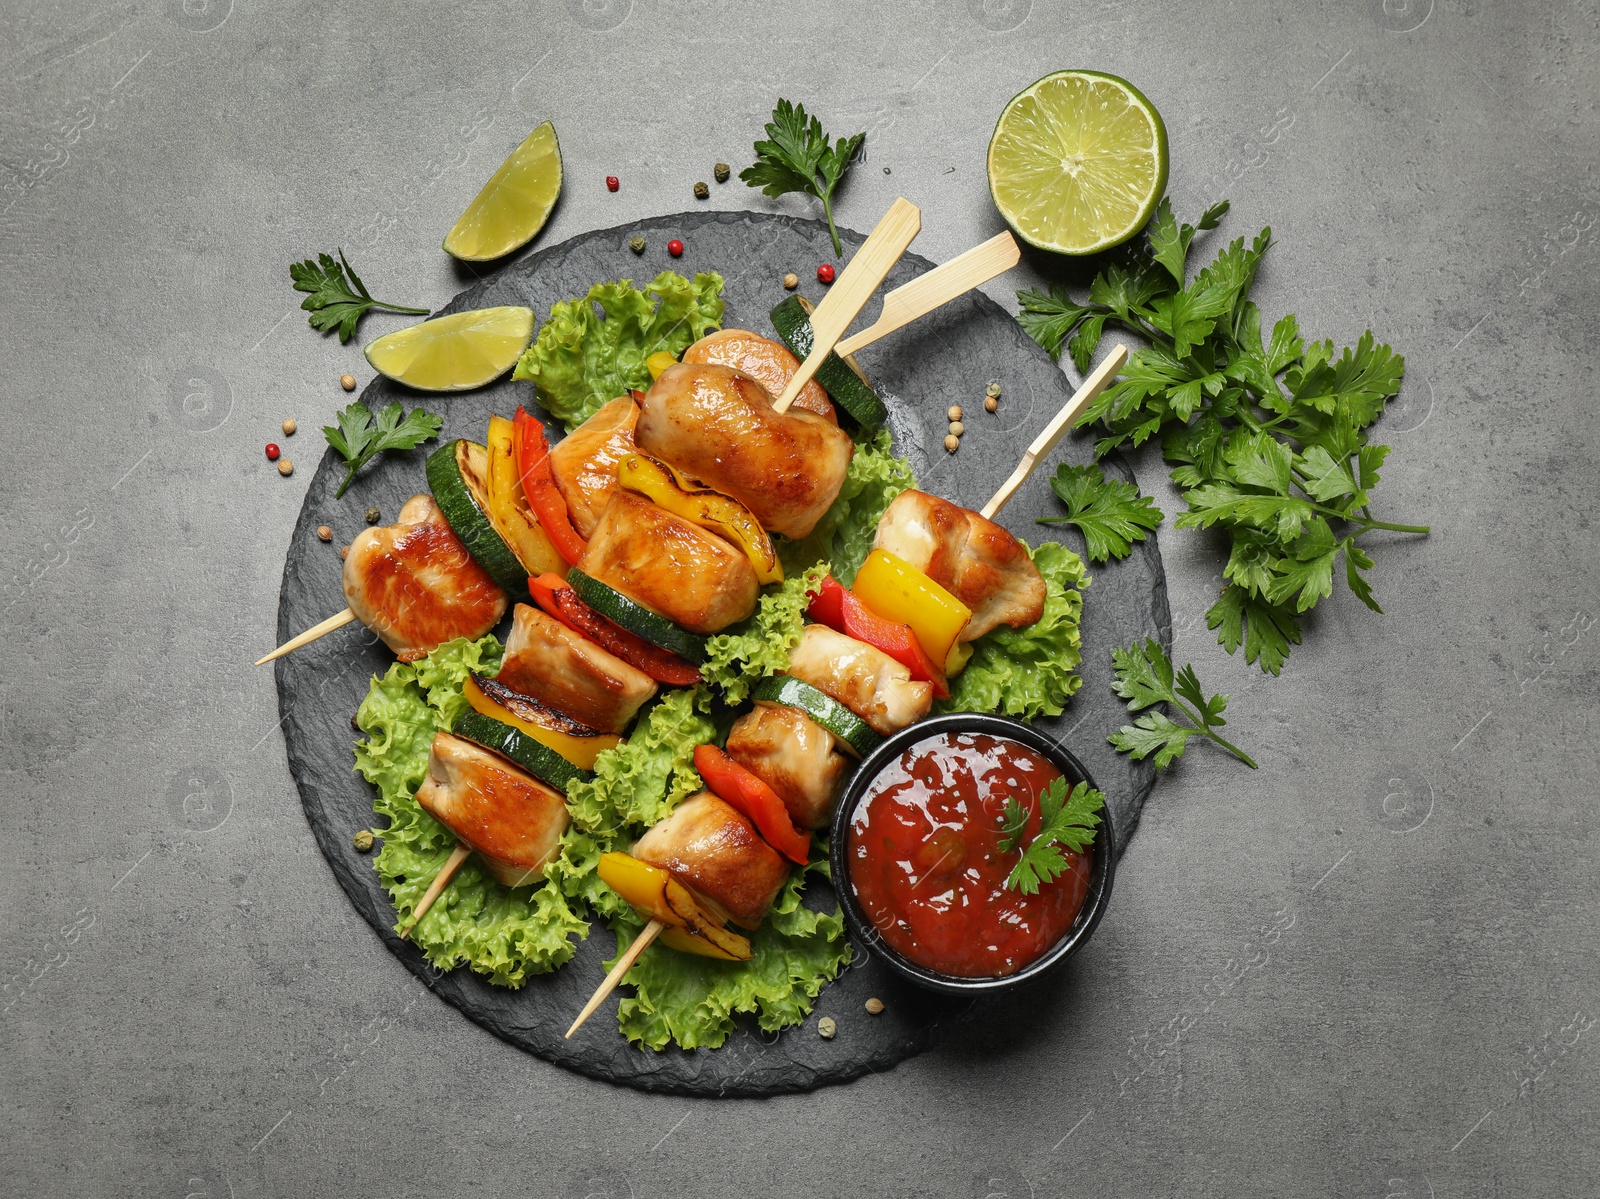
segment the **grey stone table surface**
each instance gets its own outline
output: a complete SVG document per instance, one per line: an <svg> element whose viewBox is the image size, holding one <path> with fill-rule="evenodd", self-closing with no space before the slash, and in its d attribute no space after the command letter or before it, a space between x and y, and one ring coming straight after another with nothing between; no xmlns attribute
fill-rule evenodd
<svg viewBox="0 0 1600 1199"><path fill-rule="evenodd" d="M1366 0L1271 6L1030 0L745 7L702 0L572 0L445 7L184 0L19 5L0 10L0 312L4 318L0 768L8 866L0 875L0 1171L6 1193L41 1195L954 1195L1575 1195L1600 1175L1596 800L1600 719L1594 384L1600 21L1592 4ZM285 278L290 260L342 244L376 294L436 305L474 280L435 247L483 177L537 120L555 120L568 169L566 195L541 243L683 207L716 159L739 166L775 97L806 99L836 132L869 130L868 155L841 195L840 220L864 229L897 193L923 206L918 252L941 261L999 229L982 174L988 130L1009 95L1064 65L1103 68L1138 82L1167 118L1179 211L1230 196L1229 237L1271 224L1277 238L1256 293L1265 311L1346 343L1371 326L1408 356L1406 388L1385 422L1384 510L1433 524L1433 536L1379 548L1380 618L1341 593L1321 608L1280 679L1226 655L1203 625L1220 569L1214 542L1163 530L1177 654L1232 699L1230 731L1263 763L1258 773L1200 747L1161 779L1122 862L1114 900L1096 939L1060 979L892 1071L803 1096L719 1102L638 1094L578 1077L503 1044L421 989L349 906L309 834L287 768L271 674L248 665L271 641L283 555L310 469L281 479L260 449L270 439L310 467L345 370L370 378L359 352L308 332ZM736 183L714 188L707 206L811 214L802 200L768 201ZM1041 275L1032 263L986 289L1004 305ZM1176 507L1158 458L1134 458L1146 489Z"/></svg>

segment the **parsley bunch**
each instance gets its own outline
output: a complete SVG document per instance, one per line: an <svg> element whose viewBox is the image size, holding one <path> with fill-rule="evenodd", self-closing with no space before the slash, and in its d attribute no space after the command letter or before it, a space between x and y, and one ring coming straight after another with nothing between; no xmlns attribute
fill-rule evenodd
<svg viewBox="0 0 1600 1199"><path fill-rule="evenodd" d="M1255 770L1258 764L1245 752L1215 732L1227 723L1222 717L1230 698L1225 693L1206 698L1192 664L1175 673L1172 662L1156 639L1147 639L1144 645L1112 650L1115 676L1114 691L1128 701L1129 712L1141 712L1132 725L1126 725L1107 739L1115 748L1137 760L1155 754L1154 765L1161 771L1183 754L1190 736L1199 735L1210 739ZM1185 717L1188 723L1179 724L1163 713L1144 710L1164 701Z"/></svg>
<svg viewBox="0 0 1600 1199"><path fill-rule="evenodd" d="M339 412L337 427L323 426L323 431L328 443L347 462L347 472L335 494L335 498L341 497L359 469L379 453L390 449L410 449L435 436L442 430L443 418L419 408L405 414L400 403L394 401L375 416L358 400Z"/></svg>
<svg viewBox="0 0 1600 1199"><path fill-rule="evenodd" d="M315 329L325 333L337 329L341 343L348 343L355 332L361 318L374 308L402 314L428 315L429 309L395 305L374 299L340 250L338 260L322 252L317 260L307 259L289 267L294 290L310 293L301 304L302 309L311 312L307 322Z"/></svg>
<svg viewBox="0 0 1600 1199"><path fill-rule="evenodd" d="M1104 427L1095 454L1160 436L1162 451L1190 508L1175 520L1177 527L1223 527L1232 539L1222 595L1206 616L1230 654L1243 644L1247 660L1276 675L1301 633L1298 616L1331 594L1336 563L1343 556L1345 584L1371 609L1382 612L1362 571L1374 564L1357 539L1374 530L1426 534L1428 527L1378 520L1369 500L1389 447L1369 444L1367 431L1400 388L1404 359L1367 333L1336 356L1332 341L1304 341L1295 316L1286 314L1263 339L1260 310L1248 297L1260 262L1272 239L1266 228L1249 245L1237 238L1191 279L1187 279L1188 253L1197 234L1216 227L1229 206L1225 201L1208 208L1196 225L1178 224L1163 198L1142 240L1094 279L1082 304L1060 287L1019 292L1022 325L1054 358L1066 349L1080 370L1086 370L1108 324L1119 326L1149 343L1133 354L1123 375L1085 410L1084 420Z"/></svg>
<svg viewBox="0 0 1600 1199"><path fill-rule="evenodd" d="M758 187L771 198L792 192L804 192L821 200L836 254L843 254L831 206L832 194L866 139L865 131L832 143L817 117L808 115L804 107L780 98L765 129L766 139L753 143L757 161L738 175L749 187Z"/></svg>
<svg viewBox="0 0 1600 1199"><path fill-rule="evenodd" d="M1042 883L1051 881L1067 870L1067 861L1058 846L1078 852L1093 844L1105 795L1081 781L1068 793L1065 777L1058 776L1040 793L1038 806L1041 822L1040 832L1024 845L1027 827L1032 815L1031 807L1014 798L1006 799L1001 822L1002 837L996 847L1003 853L1020 852L1019 860L1008 875L1005 886L1026 895L1037 894Z"/></svg>

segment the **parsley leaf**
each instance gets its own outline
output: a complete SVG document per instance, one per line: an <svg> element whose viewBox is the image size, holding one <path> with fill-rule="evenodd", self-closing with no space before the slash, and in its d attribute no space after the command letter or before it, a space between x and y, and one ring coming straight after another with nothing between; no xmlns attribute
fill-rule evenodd
<svg viewBox="0 0 1600 1199"><path fill-rule="evenodd" d="M1141 541L1163 521L1164 515L1151 498L1140 494L1136 486L1118 479L1108 479L1098 465L1073 466L1063 463L1058 467L1049 484L1068 509L1066 516L1039 518L1038 523L1049 525L1069 524L1077 527L1084 537L1089 558L1097 563L1128 556L1134 542Z"/></svg>
<svg viewBox="0 0 1600 1199"><path fill-rule="evenodd" d="M804 107L780 98L765 129L766 139L753 143L757 161L741 172L739 178L749 186L760 188L764 194L774 198L792 192L804 192L821 200L836 254L843 254L832 210L832 194L865 141L865 131L832 144L818 117L808 115Z"/></svg>
<svg viewBox="0 0 1600 1199"><path fill-rule="evenodd" d="M335 498L341 497L359 469L379 453L387 450L410 449L438 435L442 428L443 418L419 408L405 414L400 403L392 403L378 413L376 419L364 404L356 401L339 412L337 427L323 426L327 443L347 462L347 472L335 494Z"/></svg>
<svg viewBox="0 0 1600 1199"><path fill-rule="evenodd" d="M1023 841L1033 813L1030 806L1010 797L1006 800L1001 822L1002 836L997 848L1004 853L1020 851L1020 858L1008 875L1005 886L1026 895L1037 894L1042 883L1051 881L1066 871L1068 863L1059 846L1072 851L1082 851L1093 844L1105 796L1081 781L1068 793L1065 777L1057 776L1038 796L1040 831L1024 846Z"/></svg>
<svg viewBox="0 0 1600 1199"><path fill-rule="evenodd" d="M1086 408L1082 422L1101 425L1095 456L1157 438L1189 509L1175 518L1177 528L1221 529L1231 538L1222 597L1207 616L1229 653L1243 646L1247 660L1276 675L1302 634L1297 616L1331 595L1338 578L1368 607L1381 611L1366 575L1374 561L1357 540L1376 530L1426 535L1427 527L1379 520L1369 506L1389 447L1369 443L1369 429L1401 387L1405 360L1366 331L1353 348L1305 338L1292 313L1277 320L1264 340L1260 309L1248 298L1272 231L1231 241L1191 278L1190 256L1202 233L1217 227L1229 206L1213 204L1195 225L1180 223L1163 198L1139 242L1120 249L1092 281L1082 303L1063 286L1018 292L1019 323L1057 361L1064 349L1084 372L1107 329L1116 325L1147 343L1131 356L1121 376ZM1093 518L1099 514L1091 482L1069 477L1056 486L1070 514L1051 523L1070 523L1079 506ZM1132 520L1116 498L1099 501L1117 515ZM1139 733L1148 744L1158 736L1153 723ZM1118 540L1109 537L1102 548L1114 552ZM1087 526L1079 524L1097 559Z"/></svg>
<svg viewBox="0 0 1600 1199"><path fill-rule="evenodd" d="M1173 664L1158 642L1153 638L1140 645L1112 651L1115 674L1114 691L1126 700L1129 711L1140 713L1132 725L1126 725L1107 739L1115 748L1139 761L1153 754L1155 767L1160 771L1182 756L1190 736L1198 735L1209 738L1255 770L1257 764L1249 755L1214 732L1224 726L1228 697L1222 693L1207 698L1191 664L1175 672ZM1169 703L1190 723L1180 724L1161 712L1143 711L1159 703Z"/></svg>
<svg viewBox="0 0 1600 1199"><path fill-rule="evenodd" d="M362 317L373 308L404 314L428 315L429 309L400 306L373 299L360 278L346 260L340 249L338 262L324 252L316 259L290 264L289 273L295 290L310 293L300 306L312 314L307 319L312 328L325 333L337 329L341 343L350 342Z"/></svg>

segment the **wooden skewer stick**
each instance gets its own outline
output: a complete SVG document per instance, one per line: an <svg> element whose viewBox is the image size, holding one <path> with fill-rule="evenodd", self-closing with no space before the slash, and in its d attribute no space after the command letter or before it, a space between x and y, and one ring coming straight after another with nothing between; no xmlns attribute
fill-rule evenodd
<svg viewBox="0 0 1600 1199"><path fill-rule="evenodd" d="M1005 231L886 294L878 321L836 344L834 352L844 358L1010 269L1020 261L1020 249L1010 233Z"/></svg>
<svg viewBox="0 0 1600 1199"><path fill-rule="evenodd" d="M357 619L353 611L347 608L339 613L324 620L286 642L253 664L258 666L283 656L316 640Z"/></svg>
<svg viewBox="0 0 1600 1199"><path fill-rule="evenodd" d="M456 872L473 851L464 844L458 843L447 860L426 891L412 915L411 919L399 934L402 940L406 940L419 921L423 918L451 880Z"/></svg>
<svg viewBox="0 0 1600 1199"><path fill-rule="evenodd" d="M785 412L864 306L920 230L920 209L902 197L897 198L832 286L828 294L812 313L810 319L813 335L813 348L774 404L775 412Z"/></svg>
<svg viewBox="0 0 1600 1199"><path fill-rule="evenodd" d="M985 518L992 519L1009 500L1070 427L1083 409L1100 393L1126 361L1128 354L1126 346L1118 344L1028 448L1017 468L979 513Z"/></svg>
<svg viewBox="0 0 1600 1199"><path fill-rule="evenodd" d="M662 922L652 919L635 939L590 998L564 1036L568 1039L586 1021L604 1000L618 985L637 959L665 927Z"/></svg>

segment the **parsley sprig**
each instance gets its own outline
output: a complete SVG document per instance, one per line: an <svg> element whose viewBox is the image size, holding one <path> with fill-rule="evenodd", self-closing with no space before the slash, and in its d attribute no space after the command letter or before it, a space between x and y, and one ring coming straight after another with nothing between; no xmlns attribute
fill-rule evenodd
<svg viewBox="0 0 1600 1199"><path fill-rule="evenodd" d="M749 186L760 188L764 194L774 198L791 192L804 192L821 200L836 255L843 252L833 217L832 200L834 191L866 139L865 131L832 144L818 117L808 115L804 107L780 98L765 129L766 138L753 143L757 161L740 173L739 178Z"/></svg>
<svg viewBox="0 0 1600 1199"><path fill-rule="evenodd" d="M1112 650L1115 676L1114 691L1128 701L1129 712L1141 712L1132 725L1126 725L1107 739L1116 749L1138 760L1154 754L1154 764L1160 771L1183 755L1189 738L1195 734L1208 738L1255 770L1258 764L1243 750L1220 736L1215 730L1226 725L1223 715L1230 697L1221 693L1207 699L1192 665L1186 665L1178 672L1156 639L1147 639L1144 645ZM1189 723L1179 724L1163 713L1145 710L1164 702L1172 705Z"/></svg>
<svg viewBox="0 0 1600 1199"><path fill-rule="evenodd" d="M339 412L337 427L323 426L323 431L328 443L347 463L347 472L335 494L335 498L341 497L359 469L379 453L387 450L410 449L437 435L442 428L443 418L419 408L405 414L400 403L392 403L377 413L376 420L365 404L356 401Z"/></svg>
<svg viewBox="0 0 1600 1199"><path fill-rule="evenodd" d="M300 306L311 313L307 320L313 328L324 333L337 329L341 343L349 343L363 315L374 308L402 314L428 315L429 309L401 306L374 299L340 249L338 261L324 252L317 259L291 264L289 269L294 290L310 293Z"/></svg>
<svg viewBox="0 0 1600 1199"><path fill-rule="evenodd" d="M1126 557L1135 543L1143 540L1162 523L1164 515L1151 498L1140 493L1136 485L1107 477L1098 465L1074 466L1062 462L1050 480L1051 487L1067 508L1066 516L1039 518L1037 523L1049 525L1073 525L1084 535L1088 556L1096 563Z"/></svg>
<svg viewBox="0 0 1600 1199"><path fill-rule="evenodd" d="M1014 797L1006 799L1001 822L1002 837L997 846L1002 853L1020 852L1020 857L1008 875L1005 886L1026 895L1037 894L1042 883L1052 881L1067 869L1068 864L1060 846L1078 852L1093 844L1105 795L1081 781L1068 792L1065 778L1058 776L1040 793L1038 807L1041 823L1039 833L1024 844L1033 809Z"/></svg>
<svg viewBox="0 0 1600 1199"><path fill-rule="evenodd" d="M1084 423L1099 421L1106 434L1095 444L1098 457L1125 443L1137 446L1156 435L1189 508L1174 521L1178 527L1221 527L1232 537L1223 593L1206 618L1230 654L1243 644L1247 660L1276 675L1302 634L1298 617L1330 594L1340 556L1346 585L1366 606L1382 612L1363 573L1374 563L1357 539L1378 530L1425 535L1428 526L1388 522L1373 516L1369 502L1389 447L1369 444L1368 430L1400 387L1405 360L1368 333L1336 355L1333 341L1305 341L1293 314L1282 317L1263 338L1260 311L1248 296L1272 233L1264 228L1249 245L1237 238L1189 280L1187 261L1197 234L1215 228L1229 207L1226 201L1211 206L1194 226L1178 223L1163 198L1141 241L1098 274L1081 304L1061 286L1018 293L1023 327L1056 358L1064 351L1085 371L1108 325L1117 325L1149 343L1133 354L1122 376L1085 410Z"/></svg>

